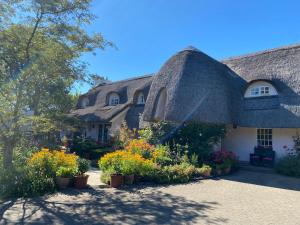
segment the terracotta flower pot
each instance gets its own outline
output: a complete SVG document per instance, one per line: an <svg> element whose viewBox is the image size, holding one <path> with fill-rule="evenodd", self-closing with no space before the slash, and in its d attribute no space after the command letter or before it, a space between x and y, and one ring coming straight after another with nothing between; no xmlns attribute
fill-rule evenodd
<svg viewBox="0 0 300 225"><path fill-rule="evenodd" d="M125 184L129 185L133 184L134 180L134 175L133 174L131 175L125 175L124 178L124 182Z"/></svg>
<svg viewBox="0 0 300 225"><path fill-rule="evenodd" d="M65 189L70 183L71 178L70 180L70 178L58 177L56 177L56 183L60 190L61 189Z"/></svg>
<svg viewBox="0 0 300 225"><path fill-rule="evenodd" d="M113 188L117 188L123 185L124 179L125 178L121 175L111 175L111 179L110 186Z"/></svg>
<svg viewBox="0 0 300 225"><path fill-rule="evenodd" d="M85 174L83 175L75 176L74 179L74 187L78 189L82 189L87 188L87 183L89 176L90 175L85 175Z"/></svg>

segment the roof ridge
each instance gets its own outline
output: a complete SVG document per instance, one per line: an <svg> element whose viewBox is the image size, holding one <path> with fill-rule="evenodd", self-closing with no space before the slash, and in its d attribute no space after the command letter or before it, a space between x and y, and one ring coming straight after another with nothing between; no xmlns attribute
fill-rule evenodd
<svg viewBox="0 0 300 225"><path fill-rule="evenodd" d="M145 75L141 76L133 77L127 79L115 81L110 82L112 83L105 84L101 84L97 86L96 85L93 89L98 87L101 86L105 86L112 85L118 83L126 82L128 81L132 81L140 79L149 78L147 77L151 77L155 74L153 73Z"/></svg>
<svg viewBox="0 0 300 225"><path fill-rule="evenodd" d="M279 51L293 49L300 48L300 41L299 43L288 45L287 45L280 47L268 49L255 52L251 53L241 54L243 55L229 57L224 59L220 60L220 62L225 62L239 59L251 57L259 55L271 53Z"/></svg>

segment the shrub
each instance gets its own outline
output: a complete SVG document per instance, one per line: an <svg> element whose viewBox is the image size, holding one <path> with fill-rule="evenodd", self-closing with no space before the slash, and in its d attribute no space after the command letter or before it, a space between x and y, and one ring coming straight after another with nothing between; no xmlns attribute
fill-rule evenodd
<svg viewBox="0 0 300 225"><path fill-rule="evenodd" d="M173 163L173 158L172 160L169 146L163 145L158 145L155 149L153 155L153 161L158 164L162 166L172 165L171 164Z"/></svg>
<svg viewBox="0 0 300 225"><path fill-rule="evenodd" d="M150 159L153 158L154 148L155 147L151 145L144 139L133 139L125 146L125 150L130 151L134 153L136 153L140 155L144 158L146 159Z"/></svg>
<svg viewBox="0 0 300 225"><path fill-rule="evenodd" d="M63 151L51 151L48 149L42 149L42 150L32 155L28 162L28 166L29 166L31 170L35 170L42 175L51 177L55 177L56 175L56 171L57 171L59 167L63 167L70 168L74 170L78 169L77 168L77 158L79 157L73 154L68 154Z"/></svg>
<svg viewBox="0 0 300 225"><path fill-rule="evenodd" d="M138 131L139 134L141 138L147 140L148 143L155 145L164 143L170 138L173 131L175 130L176 126L174 123L162 121L163 122L151 123L150 124L150 125L144 129Z"/></svg>
<svg viewBox="0 0 300 225"><path fill-rule="evenodd" d="M77 171L72 168L63 167L59 167L57 171L56 170L56 175L57 177L70 178L74 177L74 176Z"/></svg>
<svg viewBox="0 0 300 225"><path fill-rule="evenodd" d="M8 170L2 169L0 171L0 198L16 197L29 196L30 196L32 191L31 188L30 180L28 179L27 172L26 168L22 167L13 167Z"/></svg>
<svg viewBox="0 0 300 225"><path fill-rule="evenodd" d="M191 180L196 173L197 173L196 168L192 165L184 163L180 164L167 166L161 168L157 168L153 178L155 182L162 183L185 183Z"/></svg>
<svg viewBox="0 0 300 225"><path fill-rule="evenodd" d="M279 160L276 165L275 168L277 172L284 175L296 177L300 177L300 156L298 155L289 155L280 159Z"/></svg>
<svg viewBox="0 0 300 225"><path fill-rule="evenodd" d="M82 175L88 171L90 167L90 161L87 160L82 158L78 158L77 161L78 167L77 174Z"/></svg>
<svg viewBox="0 0 300 225"><path fill-rule="evenodd" d="M201 168L198 169L198 170L200 174L200 175L209 176L210 175L212 171L212 167L208 165L204 164L203 164Z"/></svg>
<svg viewBox="0 0 300 225"><path fill-rule="evenodd" d="M216 151L211 154L211 160L214 164L219 165L231 166L233 167L237 166L238 162L238 160L237 156L233 152L225 150L218 150L220 151Z"/></svg>
<svg viewBox="0 0 300 225"><path fill-rule="evenodd" d="M109 153L102 157L99 161L99 166L104 172L107 171L112 171L118 174L128 175L130 174L134 174L144 176L146 175L153 165L154 163L150 160L144 158L140 155L131 151L124 150L120 150L112 153Z"/></svg>

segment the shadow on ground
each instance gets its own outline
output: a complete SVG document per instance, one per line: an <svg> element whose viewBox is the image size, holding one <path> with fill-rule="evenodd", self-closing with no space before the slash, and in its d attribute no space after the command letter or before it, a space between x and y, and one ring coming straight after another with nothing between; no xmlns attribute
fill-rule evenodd
<svg viewBox="0 0 300 225"><path fill-rule="evenodd" d="M219 206L217 202L205 202L199 203L188 200L182 197L175 196L153 189L149 192L145 193L140 192L141 189L137 190L126 190L94 189L93 188L82 191L72 190L68 190L61 194L52 196L27 199L20 199L3 203L0 207L0 224L8 224L12 223L25 224L121 224L193 224L197 221L201 221L205 224L217 224L226 222L225 218L210 218L207 213Z"/></svg>
<svg viewBox="0 0 300 225"><path fill-rule="evenodd" d="M239 171L231 175L226 176L222 177L222 179L227 180L257 185L266 186L276 188L285 189L289 190L300 191L300 179L281 175L274 173L268 173L258 172L243 170L239 170Z"/></svg>

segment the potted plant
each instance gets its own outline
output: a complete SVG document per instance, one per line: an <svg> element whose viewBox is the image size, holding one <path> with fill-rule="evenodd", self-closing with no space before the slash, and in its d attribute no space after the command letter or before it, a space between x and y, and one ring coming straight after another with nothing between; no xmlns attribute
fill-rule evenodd
<svg viewBox="0 0 300 225"><path fill-rule="evenodd" d="M87 187L87 184L89 175L85 174L88 170L90 166L90 162L87 160L82 158L78 158L77 162L78 164L78 169L76 174L74 178L74 187L78 189L82 189Z"/></svg>
<svg viewBox="0 0 300 225"><path fill-rule="evenodd" d="M74 175L75 174L75 170L72 168L63 167L59 167L57 171L56 172L56 182L59 189L64 189L68 186L69 186L71 179Z"/></svg>
<svg viewBox="0 0 300 225"><path fill-rule="evenodd" d="M128 159L130 160L125 160L123 161L121 171L122 169L122 173L124 176L124 183L128 185L129 185L133 184L135 176L134 173L135 175L135 162L136 161Z"/></svg>
<svg viewBox="0 0 300 225"><path fill-rule="evenodd" d="M119 163L115 163L111 169L112 173L111 172L111 177L110 186L113 188L117 188L123 185L124 181L124 177L121 172L121 168Z"/></svg>
<svg viewBox="0 0 300 225"><path fill-rule="evenodd" d="M231 162L229 160L225 160L225 162L223 164L223 169L225 174L229 174L231 171Z"/></svg>
<svg viewBox="0 0 300 225"><path fill-rule="evenodd" d="M203 165L199 170L199 172L202 176L207 177L211 176L211 173L212 169L209 165L203 164Z"/></svg>

